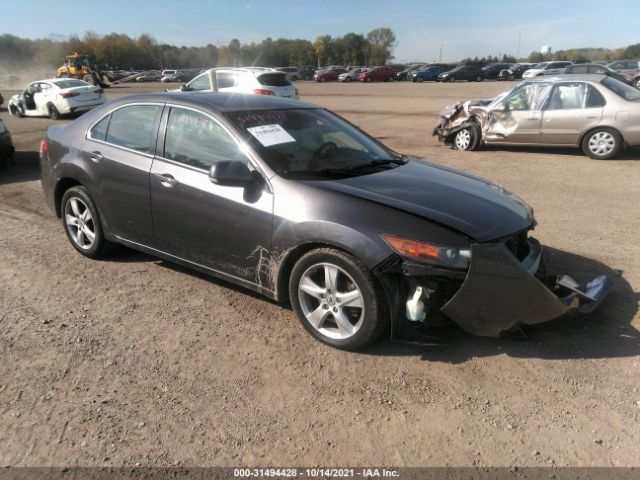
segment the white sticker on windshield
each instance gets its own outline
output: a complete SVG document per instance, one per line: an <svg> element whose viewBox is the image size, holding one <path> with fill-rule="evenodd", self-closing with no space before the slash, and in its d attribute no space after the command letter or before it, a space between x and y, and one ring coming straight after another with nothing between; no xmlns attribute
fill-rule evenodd
<svg viewBox="0 0 640 480"><path fill-rule="evenodd" d="M279 124L274 124L270 125L266 125L253 127L247 129L263 146L268 147L270 146L284 143L295 142L295 139L285 130Z"/></svg>

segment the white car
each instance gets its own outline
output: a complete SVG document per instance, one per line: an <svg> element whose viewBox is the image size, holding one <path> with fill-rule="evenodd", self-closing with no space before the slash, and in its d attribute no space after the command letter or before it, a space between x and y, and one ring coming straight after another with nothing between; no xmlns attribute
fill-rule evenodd
<svg viewBox="0 0 640 480"><path fill-rule="evenodd" d="M27 116L48 116L53 119L57 119L64 115L87 111L106 102L106 97L102 88L97 87L79 79L65 78L55 78L31 82L22 93L13 96L9 101L8 106L10 114L18 117Z"/></svg>
<svg viewBox="0 0 640 480"><path fill-rule="evenodd" d="M221 92L233 92L251 94L276 96L286 98L299 99L298 89L287 79L285 73L268 68L250 67L248 68L216 68L205 71L186 84L181 86L180 91L213 91L212 78L214 74L217 80L217 90Z"/></svg>
<svg viewBox="0 0 640 480"><path fill-rule="evenodd" d="M549 75L554 75L563 74L567 66L574 64L570 61L553 61L551 62L542 62L537 64L523 73L522 78L527 79L533 78L538 76Z"/></svg>

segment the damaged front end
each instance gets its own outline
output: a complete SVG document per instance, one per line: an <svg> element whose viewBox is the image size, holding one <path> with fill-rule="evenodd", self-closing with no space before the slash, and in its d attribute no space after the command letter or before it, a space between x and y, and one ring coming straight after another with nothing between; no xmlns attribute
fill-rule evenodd
<svg viewBox="0 0 640 480"><path fill-rule="evenodd" d="M440 141L448 145L452 145L454 135L459 131L471 127L478 127L482 132L488 113L488 106L496 100L494 98L489 100L479 100L460 102L445 107L440 114L437 124L432 133L434 137L437 136Z"/></svg>
<svg viewBox="0 0 640 480"><path fill-rule="evenodd" d="M397 265L401 271L400 290L405 302L396 302L395 308L404 313L396 316L392 329L392 338L396 340L408 340L407 332L419 330L423 327L442 323L443 317L447 317L468 332L480 336L495 337L518 326L542 323L560 316L570 311L591 312L602 302L611 287L612 277L599 276L584 285L580 285L568 275L547 275L542 248L537 240L526 236L526 232L495 243L477 243L472 245L469 266L466 272L451 270L406 259L398 260Z"/></svg>

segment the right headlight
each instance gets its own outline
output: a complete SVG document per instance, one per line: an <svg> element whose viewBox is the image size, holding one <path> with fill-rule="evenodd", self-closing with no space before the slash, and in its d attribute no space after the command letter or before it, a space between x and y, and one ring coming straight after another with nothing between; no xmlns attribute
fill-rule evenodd
<svg viewBox="0 0 640 480"><path fill-rule="evenodd" d="M446 246L422 242L389 234L381 234L380 236L390 248L403 257L425 263L438 265L451 268L460 269L468 269L471 257L471 247Z"/></svg>

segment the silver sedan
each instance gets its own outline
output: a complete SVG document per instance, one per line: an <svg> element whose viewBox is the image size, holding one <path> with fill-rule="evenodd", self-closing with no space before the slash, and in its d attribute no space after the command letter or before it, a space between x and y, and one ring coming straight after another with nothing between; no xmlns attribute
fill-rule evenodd
<svg viewBox="0 0 640 480"><path fill-rule="evenodd" d="M588 156L595 159L612 159L619 155L626 146L640 145L640 91L613 78L603 75L560 75L521 82L511 90L489 100L459 102L442 110L434 132L443 142L461 150L476 150L483 145L540 145L558 147L579 147Z"/></svg>

